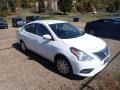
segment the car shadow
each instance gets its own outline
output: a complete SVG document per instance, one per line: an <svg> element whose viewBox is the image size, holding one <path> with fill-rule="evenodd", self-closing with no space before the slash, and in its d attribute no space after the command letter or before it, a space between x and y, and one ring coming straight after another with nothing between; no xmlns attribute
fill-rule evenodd
<svg viewBox="0 0 120 90"><path fill-rule="evenodd" d="M63 75L58 72L56 65L52 62L44 58L39 55L37 55L37 54L33 52L28 50L27 52L23 52L20 48L19 44L17 43L15 43L12 45L13 47L14 48L18 51L22 53L27 56L28 56L27 60L33 60L40 64L47 69L57 74L62 76L71 80L84 80L85 77L78 76L73 74L66 76Z"/></svg>

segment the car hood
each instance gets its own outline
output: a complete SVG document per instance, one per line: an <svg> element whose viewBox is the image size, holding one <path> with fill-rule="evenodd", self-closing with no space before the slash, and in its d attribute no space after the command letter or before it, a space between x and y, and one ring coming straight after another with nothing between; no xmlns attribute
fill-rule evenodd
<svg viewBox="0 0 120 90"><path fill-rule="evenodd" d="M85 35L76 38L68 39L63 39L63 42L70 46L71 47L73 47L83 51L91 52L94 53L99 51L105 48L106 47L106 43L102 40L101 39L88 34L83 34Z"/></svg>

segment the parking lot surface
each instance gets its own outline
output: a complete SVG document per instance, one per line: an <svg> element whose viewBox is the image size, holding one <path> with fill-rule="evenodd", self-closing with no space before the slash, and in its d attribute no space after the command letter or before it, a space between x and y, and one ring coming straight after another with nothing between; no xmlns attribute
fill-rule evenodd
<svg viewBox="0 0 120 90"><path fill-rule="evenodd" d="M105 69L95 76L90 78L86 78L75 76L76 75L65 77L60 75L55 67L55 65L47 60L30 51L26 53L21 52L21 51L18 44L16 42L16 31L19 29L10 27L8 30L0 30L0 90L119 90L120 88L120 78L119 80L116 78L117 72L120 76L120 64L119 66L120 60L120 41L116 40L108 39L104 39L107 43L108 44L111 51L111 55L109 64L108 65Z"/></svg>

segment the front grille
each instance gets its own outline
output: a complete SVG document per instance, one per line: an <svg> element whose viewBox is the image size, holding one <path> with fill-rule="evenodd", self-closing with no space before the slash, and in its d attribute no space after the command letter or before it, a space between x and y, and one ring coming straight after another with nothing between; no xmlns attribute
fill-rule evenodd
<svg viewBox="0 0 120 90"><path fill-rule="evenodd" d="M106 48L98 52L94 53L96 56L102 60L106 58L108 56L109 52L109 50L107 46Z"/></svg>

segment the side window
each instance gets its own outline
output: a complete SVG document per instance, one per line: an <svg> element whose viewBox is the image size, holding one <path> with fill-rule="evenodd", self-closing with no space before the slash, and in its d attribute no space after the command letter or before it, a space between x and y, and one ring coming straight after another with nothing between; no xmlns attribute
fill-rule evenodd
<svg viewBox="0 0 120 90"><path fill-rule="evenodd" d="M111 24L110 20L104 20L104 24Z"/></svg>
<svg viewBox="0 0 120 90"><path fill-rule="evenodd" d="M120 22L114 20L113 23L115 25L116 25L120 24Z"/></svg>
<svg viewBox="0 0 120 90"><path fill-rule="evenodd" d="M25 31L29 32L34 34L35 32L35 24L30 24L25 26Z"/></svg>
<svg viewBox="0 0 120 90"><path fill-rule="evenodd" d="M50 34L48 30L45 26L41 24L37 24L36 29L36 35L42 36L47 34L51 35Z"/></svg>
<svg viewBox="0 0 120 90"><path fill-rule="evenodd" d="M105 22L102 20L98 20L94 22L94 25L101 25Z"/></svg>

